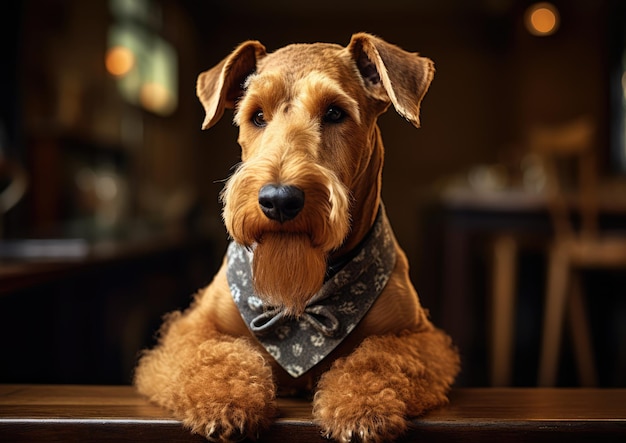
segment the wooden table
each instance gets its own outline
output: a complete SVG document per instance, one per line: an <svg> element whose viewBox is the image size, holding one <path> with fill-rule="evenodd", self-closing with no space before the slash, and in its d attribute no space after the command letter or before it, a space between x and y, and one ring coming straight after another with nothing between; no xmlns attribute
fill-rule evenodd
<svg viewBox="0 0 626 443"><path fill-rule="evenodd" d="M450 404L413 421L409 431L399 442L533 442L564 441L568 443L583 442L626 442L626 389L572 389L470 388L453 390ZM30 385L0 385L0 441L7 442L36 441L59 442L78 441L101 442L121 441L186 442L205 442L202 437L191 434L167 412L149 403L128 386ZM310 403L304 400L279 399L281 414L272 427L260 436L259 442L323 442L319 429L312 420Z"/></svg>
<svg viewBox="0 0 626 443"><path fill-rule="evenodd" d="M492 309L492 284L490 275L492 261L499 262L495 258L497 240L502 237L516 238L522 244L547 245L553 234L545 195L517 189L510 189L494 191L480 191L460 187L448 189L437 195L429 204L435 217L440 243L429 245L428 255L435 246L440 248L441 259L438 263L430 259L424 260L426 268L424 279L436 274L444 276L437 286L441 295L435 307L426 300L424 304L433 310L439 326L449 333L464 356L464 369L456 382L463 386L485 385L499 379L504 386L511 384L510 368L512 353L512 340L511 333L504 334L498 325L492 325L500 333L495 335L495 341L504 341L508 351L504 357L508 362L508 376L485 378L488 373L483 362L495 355L485 355L485 349L492 354L501 347L497 342L484 347L485 336L489 336L491 324L483 320L486 311L497 312ZM621 182L607 182L602 184L598 198L602 225L610 229L623 229L626 224L626 185ZM513 323L510 316L500 318L501 322L510 327ZM544 287L542 282L534 289L543 293ZM476 265L481 260L486 260L483 267ZM526 337L527 343L536 337ZM538 319L537 331L542 326ZM541 319L540 312L534 318ZM509 270L508 277L515 270Z"/></svg>
<svg viewBox="0 0 626 443"><path fill-rule="evenodd" d="M180 230L156 232L140 232L120 238L113 238L90 241L81 238L0 241L0 296L66 279L71 279L91 271L118 265L126 265L152 257L156 257L177 253L186 253L203 248L212 252L213 244L212 236L204 235L190 235ZM7 250L22 250L23 257L6 257L2 254ZM43 255L37 256L37 250Z"/></svg>
<svg viewBox="0 0 626 443"><path fill-rule="evenodd" d="M222 258L217 257L215 244L210 235L197 235L181 231L156 231L129 234L122 237L89 241L54 241L55 248L63 252L69 243L71 254L58 253L51 257L30 257L26 259L0 258L0 347L0 381L4 383L44 383L129 384L139 351L154 345L154 335L165 313L188 306L195 292L210 282Z"/></svg>

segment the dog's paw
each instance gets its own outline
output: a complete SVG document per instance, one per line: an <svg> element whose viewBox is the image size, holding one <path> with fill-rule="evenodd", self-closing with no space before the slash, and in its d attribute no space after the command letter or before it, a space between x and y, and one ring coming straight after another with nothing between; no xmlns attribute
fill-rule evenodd
<svg viewBox="0 0 626 443"><path fill-rule="evenodd" d="M229 443L238 442L248 438L255 439L262 430L268 427L272 420L276 415L276 407L274 401L270 399L255 402L254 397L258 397L258 392L254 392L256 387L250 385L249 389L252 400L235 396L229 400L208 396L191 396L190 400L195 403L189 407L182 418L183 424L194 433L202 435L210 442L221 443ZM230 391L226 386L225 391Z"/></svg>
<svg viewBox="0 0 626 443"><path fill-rule="evenodd" d="M204 432L195 432L203 435L209 442L216 443L234 443L242 441L246 438L246 433L245 429L235 429L232 424L224 425L225 423L211 422L206 424Z"/></svg>
<svg viewBox="0 0 626 443"><path fill-rule="evenodd" d="M192 433L201 435L213 443L236 443L249 438L256 439L261 431L269 425L269 419L275 415L275 410L271 404L266 405L266 409L258 410L244 408L229 404L216 402L211 404L206 404L190 411L183 420L183 424L190 429Z"/></svg>
<svg viewBox="0 0 626 443"><path fill-rule="evenodd" d="M346 391L318 391L315 398L314 407L314 417L323 429L323 434L326 438L333 439L342 443L380 443L394 440L406 430L407 422L405 418L406 406L392 389L384 389L377 393L362 397Z"/></svg>
<svg viewBox="0 0 626 443"><path fill-rule="evenodd" d="M228 342L212 340L201 344L196 360L197 364L191 366L180 374L180 390L173 396L171 405L175 413L192 432L202 435L212 442L224 443L241 441L246 438L255 438L259 432L269 426L276 414L275 391L271 370L260 355L242 339Z"/></svg>
<svg viewBox="0 0 626 443"><path fill-rule="evenodd" d="M245 422L238 424L219 420L221 421L216 421L207 423L204 428L204 432L196 432L202 434L209 442L216 443L234 443L242 441L249 437L253 437L248 430Z"/></svg>

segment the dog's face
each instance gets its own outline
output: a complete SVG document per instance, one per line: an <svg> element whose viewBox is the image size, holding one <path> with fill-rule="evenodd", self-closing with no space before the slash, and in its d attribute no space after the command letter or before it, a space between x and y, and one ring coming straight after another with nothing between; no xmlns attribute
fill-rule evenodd
<svg viewBox="0 0 626 443"><path fill-rule="evenodd" d="M253 41L244 43L219 65L200 75L197 91L207 112L205 128L216 122L227 106L235 109L235 122L240 129L239 142L242 149L242 162L227 183L223 193L225 225L234 240L254 249L253 271L257 293L273 304L281 304L295 314L302 312L306 303L322 284L329 254L341 246L350 233L355 209L368 204L375 213L380 197L380 175L382 167L382 146L378 141L376 119L392 102L400 113L417 125L420 102L431 80L433 71L431 62L366 34L358 34L347 48L329 44L291 45L268 55L261 44Z"/></svg>
<svg viewBox="0 0 626 443"><path fill-rule="evenodd" d="M360 158L369 157L370 147L366 141L369 129L361 117L364 94L363 87L355 87L358 72L354 72L345 57L340 56L341 48L332 46L291 45L265 57L257 63L256 71L247 78L244 84L244 92L236 107L235 120L240 129L239 142L242 148L242 165L230 179L224 192L225 218L229 231L235 239L247 245L263 243L263 237L271 233L300 237L316 248L327 253L340 245L349 232L350 196L351 180L359 168ZM275 206L269 198L264 208L262 190L268 185L292 187L286 198L291 196L294 212L272 217L266 207ZM302 192L298 198L296 189Z"/></svg>

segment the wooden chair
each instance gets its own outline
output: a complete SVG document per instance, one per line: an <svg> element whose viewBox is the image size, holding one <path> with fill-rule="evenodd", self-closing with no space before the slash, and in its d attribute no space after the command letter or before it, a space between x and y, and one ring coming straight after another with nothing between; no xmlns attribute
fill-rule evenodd
<svg viewBox="0 0 626 443"><path fill-rule="evenodd" d="M566 311L568 311L574 348L581 384L586 386L598 384L593 355L592 343L579 274L580 269L626 267L626 237L601 233L598 228L598 184L595 153L593 148L594 124L589 118L584 117L562 126L537 129L530 134L530 148L542 157L545 167L548 206L554 229L554 238L548 252L548 260L545 307L538 382L539 386L552 386L556 383L561 338ZM576 178L569 184L575 187L566 186L565 178Z"/></svg>

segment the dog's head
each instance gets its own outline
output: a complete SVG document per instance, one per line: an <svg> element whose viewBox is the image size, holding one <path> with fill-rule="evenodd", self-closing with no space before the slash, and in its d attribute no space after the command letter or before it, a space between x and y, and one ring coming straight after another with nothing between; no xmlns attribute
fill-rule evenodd
<svg viewBox="0 0 626 443"><path fill-rule="evenodd" d="M354 34L348 47L322 43L289 45L269 55L258 41L246 41L215 67L201 74L198 79L197 92L206 112L203 129L209 128L219 120L226 109L235 109L235 122L240 130L239 140L242 150L242 162L225 187L223 194L225 224L233 240L255 249L253 262L256 291L270 302L281 304L297 315L322 284L329 255L343 247L356 245L371 226L380 202L380 184L383 156L376 120L392 103L397 112L419 127L419 107L434 74L433 63L428 59L405 51L372 35Z"/></svg>

